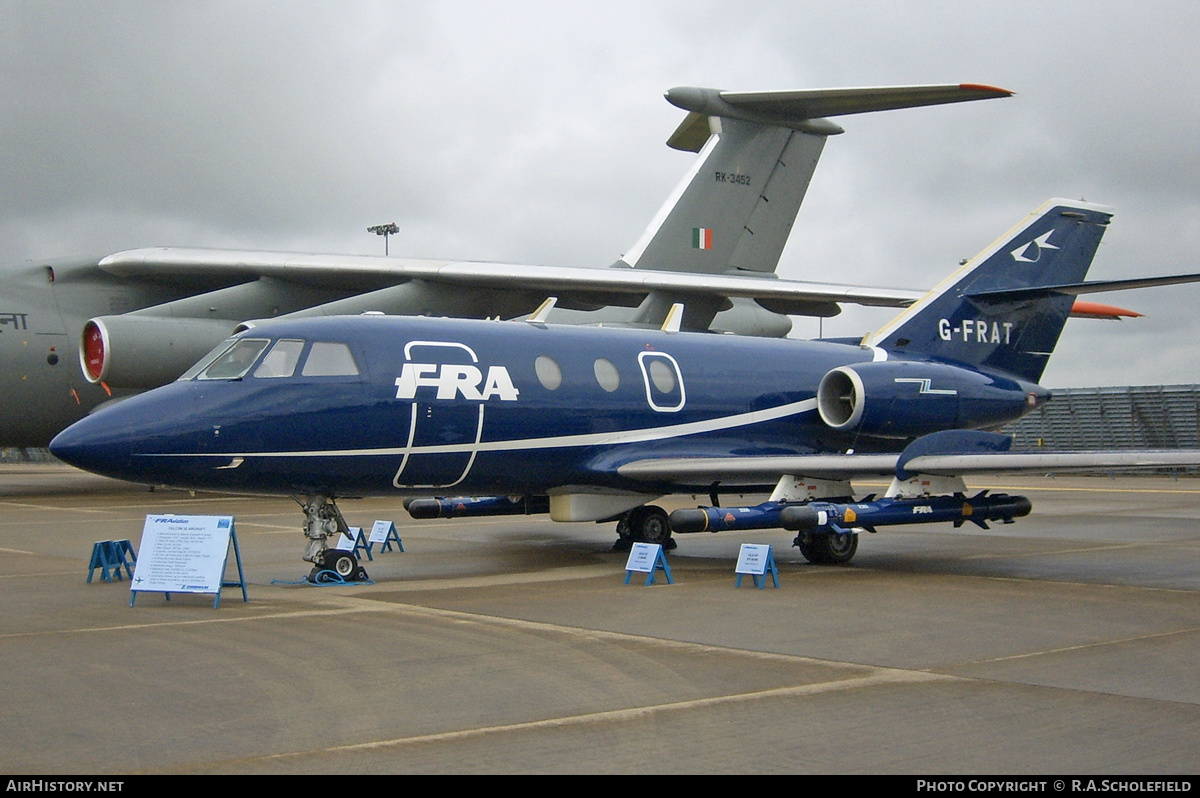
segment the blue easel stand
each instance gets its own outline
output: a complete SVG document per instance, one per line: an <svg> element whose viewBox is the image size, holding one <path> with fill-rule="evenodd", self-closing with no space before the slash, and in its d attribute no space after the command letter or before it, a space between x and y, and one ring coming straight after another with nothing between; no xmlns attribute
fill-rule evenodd
<svg viewBox="0 0 1200 798"><path fill-rule="evenodd" d="M244 603L248 603L248 596L239 546L236 535L236 528L232 526L230 535L234 551L238 577L237 581L222 581L221 587L240 587L243 595L243 599ZM218 592L214 602L214 609L218 607L220 598L220 592Z"/></svg>
<svg viewBox="0 0 1200 798"><path fill-rule="evenodd" d="M89 572L86 582L91 583L96 569L101 569L101 579L106 582L113 582L113 575L118 580L123 580L121 570L123 566L127 576L132 580L132 567L136 562L136 555L129 540L95 541L89 567ZM109 573L110 568L114 571L111 577Z"/></svg>
<svg viewBox="0 0 1200 798"><path fill-rule="evenodd" d="M371 551L371 546L366 537L362 528L358 528L358 531L355 537L352 552L358 558L360 549L365 552L369 561L373 561L373 557Z"/></svg>
<svg viewBox="0 0 1200 798"><path fill-rule="evenodd" d="M673 578L662 547L658 545L658 550L655 557L654 565L647 574L645 586L654 585L656 572L662 570L664 573L668 584L673 584ZM628 585L635 571L627 569L624 584Z"/></svg>
<svg viewBox="0 0 1200 798"><path fill-rule="evenodd" d="M404 551L401 538L399 536L394 523L389 522L389 528L384 541L381 546L381 553L391 551L393 541L395 542L395 546L402 554Z"/></svg>
<svg viewBox="0 0 1200 798"><path fill-rule="evenodd" d="M766 572L770 573L775 588L779 588L778 571L774 558L772 549L768 548L767 558L763 574L750 574L753 582L756 587L761 590L765 588L766 578ZM738 573L736 578L735 587L740 587L742 583L743 573Z"/></svg>

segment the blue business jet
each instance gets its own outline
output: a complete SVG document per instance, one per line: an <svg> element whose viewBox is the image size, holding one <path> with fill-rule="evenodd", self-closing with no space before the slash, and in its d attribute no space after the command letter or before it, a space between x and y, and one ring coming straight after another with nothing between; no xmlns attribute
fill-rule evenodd
<svg viewBox="0 0 1200 798"><path fill-rule="evenodd" d="M1048 401L1049 392L1037 384L1078 294L1200 279L1197 275L1088 283L1083 281L1112 211L1083 201L1051 200L876 333L859 340L789 340L678 332L679 305L658 330L550 325L540 311L522 322L372 315L308 318L265 324L233 336L173 383L104 408L60 433L50 445L55 456L87 470L130 481L192 489L304 496L308 561L351 578L362 573L351 554L326 548L326 536L347 529L335 499L373 495L417 497L408 508L417 517L547 512L557 521L617 521L619 539L673 544L672 533L755 528L791 528L804 557L818 563L845 563L856 553L859 532L894 523L1011 521L1031 509L1024 497L965 493L964 473L1200 464L1200 452L1012 453L1009 438L992 432ZM712 506L667 513L651 502L664 494L708 494ZM852 479L883 474L894 480L885 496L855 499ZM752 507L719 507L720 495L772 490L769 501Z"/></svg>

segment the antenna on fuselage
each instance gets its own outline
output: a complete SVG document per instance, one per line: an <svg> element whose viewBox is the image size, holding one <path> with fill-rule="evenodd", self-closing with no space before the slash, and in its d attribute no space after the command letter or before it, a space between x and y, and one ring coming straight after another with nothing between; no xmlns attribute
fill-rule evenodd
<svg viewBox="0 0 1200 798"><path fill-rule="evenodd" d="M545 323L546 318L554 307L557 301L557 297L549 296L526 320L528 323L539 324Z"/></svg>
<svg viewBox="0 0 1200 798"><path fill-rule="evenodd" d="M666 332L679 332L684 314L684 303L674 303L668 312L660 330Z"/></svg>

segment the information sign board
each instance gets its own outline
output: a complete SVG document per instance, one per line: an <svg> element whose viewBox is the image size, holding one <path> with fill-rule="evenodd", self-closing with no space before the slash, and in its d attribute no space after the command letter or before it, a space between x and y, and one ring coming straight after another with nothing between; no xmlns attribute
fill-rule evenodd
<svg viewBox="0 0 1200 798"><path fill-rule="evenodd" d="M132 591L198 593L219 592L223 579L234 518L227 516L194 516L148 515L145 520L138 559L131 584Z"/></svg>
<svg viewBox="0 0 1200 798"><path fill-rule="evenodd" d="M766 544L748 544L744 543L740 546L738 558L735 568L736 578L735 587L740 587L744 575L750 575L756 587L762 590L765 586L767 572L770 573L774 587L779 588L778 575L778 569L773 558L772 547Z"/></svg>
<svg viewBox="0 0 1200 798"><path fill-rule="evenodd" d="M377 543L382 544L386 542L390 531L394 529L393 521L385 520L375 520L368 539L368 543Z"/></svg>
<svg viewBox="0 0 1200 798"><path fill-rule="evenodd" d="M171 593L215 593L214 608L219 606L221 590L223 586L241 586L244 600L248 600L233 517L218 516L147 515L144 525L139 554L131 582L131 607L138 592L164 592L169 600ZM231 542L237 559L238 582L225 582L224 576Z"/></svg>
<svg viewBox="0 0 1200 798"><path fill-rule="evenodd" d="M653 572L661 548L658 544L634 543L631 548L625 570L638 572L649 573Z"/></svg>
<svg viewBox="0 0 1200 798"><path fill-rule="evenodd" d="M349 537L344 533L339 533L338 539L336 543L332 548L339 550L353 552L355 548L355 542L358 536L363 530L359 527L348 527L349 533Z"/></svg>
<svg viewBox="0 0 1200 798"><path fill-rule="evenodd" d="M750 544L742 543L740 549L734 573L763 576L766 572L771 550L770 545L760 544Z"/></svg>

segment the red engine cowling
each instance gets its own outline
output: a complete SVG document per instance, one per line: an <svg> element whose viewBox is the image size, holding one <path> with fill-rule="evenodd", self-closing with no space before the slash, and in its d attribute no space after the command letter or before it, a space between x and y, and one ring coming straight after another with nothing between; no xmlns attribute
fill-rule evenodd
<svg viewBox="0 0 1200 798"><path fill-rule="evenodd" d="M84 324L80 352L80 364L85 378L92 383L103 383L113 388L148 389L171 382L231 334L231 322L219 320L180 319L150 316L123 315L92 318Z"/></svg>

